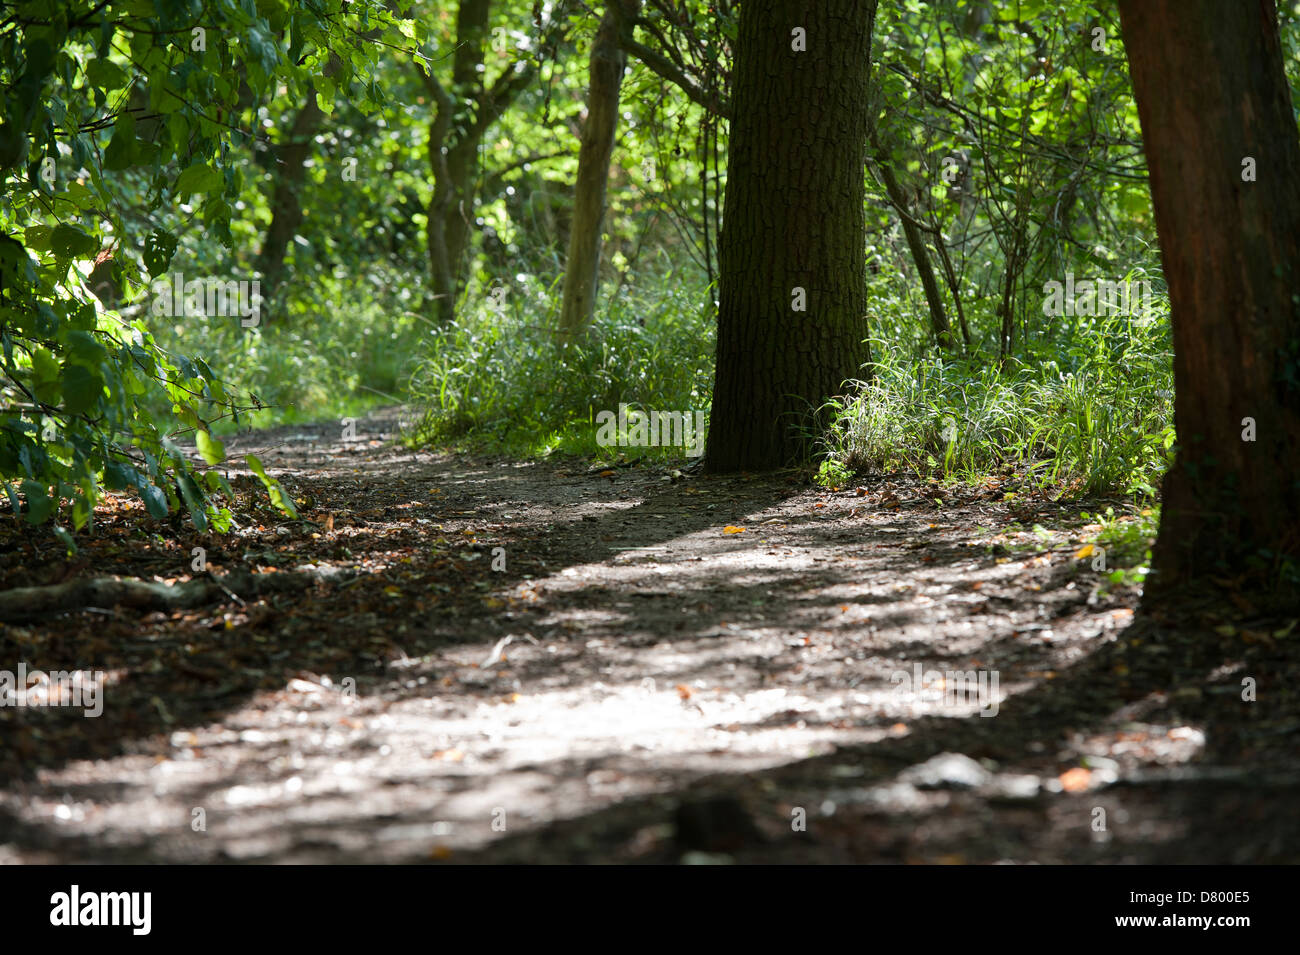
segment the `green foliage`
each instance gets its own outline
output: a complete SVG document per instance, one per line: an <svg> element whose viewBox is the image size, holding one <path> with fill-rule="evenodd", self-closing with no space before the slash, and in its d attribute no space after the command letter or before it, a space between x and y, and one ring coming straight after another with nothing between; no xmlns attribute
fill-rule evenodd
<svg viewBox="0 0 1300 955"><path fill-rule="evenodd" d="M262 463L255 455L250 454L245 457L247 466L259 479L267 490L273 504L289 516L296 518L297 514L291 499L281 486L278 481L268 476Z"/></svg>
<svg viewBox="0 0 1300 955"><path fill-rule="evenodd" d="M177 441L194 434L207 464L219 463L224 453L211 435L215 423L248 407L197 354L187 358L163 348L146 320L161 311L147 283L168 276L184 227L200 229L207 242L233 247L232 221L245 187L241 152L250 142L260 106L286 90L300 93L318 78L330 55L340 58L333 85L349 86L376 63L375 46L357 42L360 27L405 44L417 31L374 0L326 0L306 6L284 0L200 3L195 0L71 0L57 5L26 3L0 25L0 88L5 90L0 132L0 346L0 475L13 507L34 524L50 520L68 503L74 528L85 527L102 490L134 490L155 518L184 507L200 529L228 526L229 516L211 497L222 483L196 471ZM353 99L363 105L383 99L373 80L358 86Z"/></svg>
<svg viewBox="0 0 1300 955"><path fill-rule="evenodd" d="M566 346L556 343L550 319L559 309L559 290L532 280L506 298L506 314L493 312L486 289L475 297L477 308L463 309L456 325L430 336L427 356L412 382L412 394L427 407L415 437L423 441L467 440L472 444L528 454L562 453L607 457L619 452L597 446L595 415L603 409L616 412L620 403L662 411L706 410L709 406L713 331L700 306L706 289L685 287L670 273L634 291L625 288L600 314L587 339ZM680 459L683 449L626 448L628 455Z"/></svg>
<svg viewBox="0 0 1300 955"><path fill-rule="evenodd" d="M1160 507L1133 508L1117 516L1114 508L1108 506L1103 514L1092 514L1081 512L1080 517L1086 521L1091 521L1100 526L1090 541L1094 548L1105 548L1106 578L1111 585L1128 585L1141 584L1149 572L1151 553L1158 531L1160 519ZM1085 559L1095 559L1090 551Z"/></svg>
<svg viewBox="0 0 1300 955"><path fill-rule="evenodd" d="M1172 419L1172 354L1164 319L1144 325L1123 317L1109 317L1074 326L1068 339L1052 342L1034 362L1014 362L1003 371L993 362L937 357L913 361L891 342L875 342L874 376L852 397L837 403L838 420L828 439L828 451L851 467L906 468L923 474L975 481L998 469L1017 470L1025 480L1070 494L1117 490L1138 497L1154 497L1174 442Z"/></svg>
<svg viewBox="0 0 1300 955"><path fill-rule="evenodd" d="M815 480L818 485L825 488L836 488L841 487L848 483L853 477L853 471L842 462L834 458L827 458L820 463L818 472Z"/></svg>
<svg viewBox="0 0 1300 955"><path fill-rule="evenodd" d="M589 49L600 11L580 4L535 5L509 0L491 3L480 80L487 88L527 64L537 75L483 130L465 222L470 229L454 325L433 324L426 233L434 175L428 148L435 89L413 68L417 61L454 99L449 146L481 119L482 102L455 81L457 4L332 0L72 0L11 6L0 28L0 482L13 509L71 539L105 490L134 492L155 517L186 509L199 527L230 526L218 500L224 436L244 426L341 416L415 397L425 414L414 438L541 454L680 456L680 449L604 449L595 444L595 414L619 408L707 410L711 386L716 238L726 171L726 128L633 56L624 82L603 238L599 314L590 336L561 348L552 337L567 244ZM905 0L879 8L873 64L879 144L871 150L868 321L876 361L861 389L837 402L821 482L841 485L854 467L905 468L968 481L1000 468L1071 494L1105 490L1152 498L1173 444L1168 326L1163 306L1150 326L1115 317L1043 315L1044 283L1075 275L1145 278L1156 240L1119 24L1112 5ZM284 271L255 323L159 304L153 285L178 275L253 283L284 170L283 148L298 142L306 156ZM678 64L705 95L727 98L737 5L676 0L643 6L633 37ZM957 338L954 349L937 349L901 217L917 220ZM1280 9L1289 76L1300 77L1300 33L1294 4ZM878 172L887 163L907 195L887 197ZM305 134L296 123L313 101L326 117ZM488 305L495 287L507 289L503 313ZM553 14L566 29L544 36L541 22Z"/></svg>

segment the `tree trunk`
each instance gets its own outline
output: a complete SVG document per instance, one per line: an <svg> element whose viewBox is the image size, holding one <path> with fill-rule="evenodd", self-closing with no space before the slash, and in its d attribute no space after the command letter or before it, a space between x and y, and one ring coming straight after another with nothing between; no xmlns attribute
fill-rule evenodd
<svg viewBox="0 0 1300 955"><path fill-rule="evenodd" d="M306 101L298 113L286 138L274 148L274 176L275 186L271 200L272 220L266 232L255 265L256 270L261 274L263 300L271 300L281 280L287 249L302 222L301 190L306 168L304 164L313 147L313 140L324 114L317 104L315 87L309 88Z"/></svg>
<svg viewBox="0 0 1300 955"><path fill-rule="evenodd" d="M472 214L474 163L480 138L472 133L486 105L483 77L484 56L490 11L490 0L461 0L457 8L457 29L450 92L445 91L429 73L426 80L437 106L430 129L429 154L434 188L427 212L426 237L429 251L436 316L445 324L453 319L468 234L467 216ZM459 118L463 133L450 142L454 118Z"/></svg>
<svg viewBox="0 0 1300 955"><path fill-rule="evenodd" d="M446 234L446 222L455 197L445 150L454 107L451 99L436 83L431 86L437 105L430 131L428 153L434 185L426 216L426 236L434 301L434 312L441 324L450 324L454 317L457 284Z"/></svg>
<svg viewBox="0 0 1300 955"><path fill-rule="evenodd" d="M461 0L457 17L457 44L453 61L452 91L448 92L432 73L417 65L417 72L437 106L431 125L428 151L434 185L428 208L426 231L437 317L445 323L454 319L455 303L466 265L477 190L478 149L487 131L537 75L537 63L525 57L497 77L490 89L483 82L484 45L488 30L490 0ZM561 0L554 8L543 33L540 48L553 56L567 25L568 6ZM454 125L458 134L450 134Z"/></svg>
<svg viewBox="0 0 1300 955"><path fill-rule="evenodd" d="M595 307L600 256L600 239L609 169L617 124L621 84L626 61L619 42L621 14L635 16L640 0L608 0L590 52L587 117L583 127L574 197L574 209L567 257L559 330L561 339L570 340L590 326ZM619 11L620 2L626 11Z"/></svg>
<svg viewBox="0 0 1300 955"><path fill-rule="evenodd" d="M1164 484L1163 518L1146 593L1158 600L1205 577L1241 576L1267 587L1267 575L1254 574L1300 558L1300 304L1295 295L1300 286L1300 147L1284 66L1274 3L1223 3L1218 0L1120 0L1121 21L1142 128L1155 213L1172 312L1178 450ZM1245 159L1256 162L1258 181L1245 181Z"/></svg>
<svg viewBox="0 0 1300 955"><path fill-rule="evenodd" d="M858 376L869 357L866 338L864 167L870 121L868 78L875 0L822 0L797 13L778 0L746 0L741 9L731 108L732 116L724 215L719 244L719 304L716 375L706 460L707 469L718 472L779 467L808 454L807 415L841 392L845 380ZM796 51L798 30L806 31L806 51Z"/></svg>
<svg viewBox="0 0 1300 955"><path fill-rule="evenodd" d="M885 187L888 199L898 213L906 241L921 282L931 319L931 324L937 343L945 349L951 350L955 344L942 298L919 223L911 214L905 190L891 167L892 157L881 145L878 137L873 129L871 136L871 143L882 183ZM936 236L936 243L943 242L942 236Z"/></svg>

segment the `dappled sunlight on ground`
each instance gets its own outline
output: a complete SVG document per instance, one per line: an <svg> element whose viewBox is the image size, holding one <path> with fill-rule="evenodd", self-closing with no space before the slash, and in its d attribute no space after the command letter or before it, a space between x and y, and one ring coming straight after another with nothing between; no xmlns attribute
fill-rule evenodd
<svg viewBox="0 0 1300 955"><path fill-rule="evenodd" d="M213 553L216 566L275 569L315 561L358 571L348 582L179 613L78 613L3 631L10 650L43 662L59 654L118 669L101 721L59 711L1 709L12 775L0 796L0 860L118 861L677 860L685 851L790 861L1134 861L1178 854L1188 821L1263 812L1286 786L1285 774L1255 774L1254 804L1238 805L1245 765L1293 744L1282 734L1248 750L1206 726L1229 725L1245 661L1183 646L1155 620L1133 624L1133 589L1107 593L1075 550L1065 511L1047 502L1039 519L1052 534L1016 537L1024 515L950 488L940 509L930 488L902 478L837 492L812 489L792 476L663 479L659 472L628 469L611 478L581 470L410 453L375 439L345 452L327 435L298 428L266 463L305 504L300 524L244 516L245 537ZM719 795L744 823L716 835L689 822L693 805ZM162 526L146 574L189 553L188 531ZM1294 825L1246 840L1249 851L1275 858L1293 847ZM57 572L53 555L36 555L21 571L30 583ZM109 561L111 521L82 558ZM392 420L379 418L360 430L382 435ZM1275 655L1279 642L1240 649Z"/></svg>

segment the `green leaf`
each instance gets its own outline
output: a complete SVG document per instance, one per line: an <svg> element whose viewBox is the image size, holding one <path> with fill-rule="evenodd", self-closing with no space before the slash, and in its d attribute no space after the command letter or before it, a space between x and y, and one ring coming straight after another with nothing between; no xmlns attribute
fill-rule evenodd
<svg viewBox="0 0 1300 955"><path fill-rule="evenodd" d="M167 516L168 512L167 500L163 491L155 485L147 484L140 490L148 511L150 515L157 519L161 519Z"/></svg>
<svg viewBox="0 0 1300 955"><path fill-rule="evenodd" d="M60 370L58 362L53 353L47 349L39 346L32 350L33 380L32 390L39 401L53 405L58 403Z"/></svg>
<svg viewBox="0 0 1300 955"><path fill-rule="evenodd" d="M21 487L28 505L26 520L32 524L40 524L47 520L54 512L58 502L58 498L50 495L46 486L36 481L30 480L23 480Z"/></svg>
<svg viewBox="0 0 1300 955"><path fill-rule="evenodd" d="M137 480L135 471L116 461L106 460L103 465L103 481L104 487L111 491L120 491L137 484Z"/></svg>
<svg viewBox="0 0 1300 955"><path fill-rule="evenodd" d="M272 504L292 518L297 518L296 508L277 480L268 476L261 462L255 455L249 454L246 458L247 465L259 478L267 490Z"/></svg>
<svg viewBox="0 0 1300 955"><path fill-rule="evenodd" d="M201 163L195 163L182 172L176 181L175 190L178 195L203 194L220 188L223 181L220 172L208 165Z"/></svg>
<svg viewBox="0 0 1300 955"><path fill-rule="evenodd" d="M104 91L110 91L120 89L127 84L128 76L124 70L105 56L100 56L90 61L86 66L85 71L86 79L90 85Z"/></svg>
<svg viewBox="0 0 1300 955"><path fill-rule="evenodd" d="M206 533L208 526L205 510L205 500L201 490L188 474L182 473L177 477L177 485L183 499L190 513L191 520L197 530Z"/></svg>
<svg viewBox="0 0 1300 955"><path fill-rule="evenodd" d="M129 111L123 111L118 118L111 141L105 151L103 165L105 170L124 170L134 163L137 154L135 129L136 123L134 115Z"/></svg>
<svg viewBox="0 0 1300 955"><path fill-rule="evenodd" d="M177 247L178 241L175 235L167 231L161 230L153 230L145 240L144 261L151 277L155 277L164 272L168 267Z"/></svg>
<svg viewBox="0 0 1300 955"><path fill-rule="evenodd" d="M71 414L84 413L96 407L103 394L103 379L91 369L79 364L64 365L62 377L62 407Z"/></svg>
<svg viewBox="0 0 1300 955"><path fill-rule="evenodd" d="M24 233L25 245L34 251L45 252L50 250L53 231L51 227L44 225L34 225L28 227Z"/></svg>
<svg viewBox="0 0 1300 955"><path fill-rule="evenodd" d="M56 256L67 259L74 258L84 258L99 250L99 240L78 227L67 224L60 224L54 229L51 239L51 247Z"/></svg>
<svg viewBox="0 0 1300 955"><path fill-rule="evenodd" d="M214 438L206 431L201 430L196 433L196 445L205 462L212 466L218 464L225 460L225 450L222 442Z"/></svg>

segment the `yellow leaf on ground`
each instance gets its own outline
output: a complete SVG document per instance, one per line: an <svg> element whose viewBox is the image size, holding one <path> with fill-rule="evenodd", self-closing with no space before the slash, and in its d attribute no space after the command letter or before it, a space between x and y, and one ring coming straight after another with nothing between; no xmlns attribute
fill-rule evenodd
<svg viewBox="0 0 1300 955"><path fill-rule="evenodd" d="M728 525L724 527L724 535L738 534L744 532L746 528L738 526Z"/></svg>
<svg viewBox="0 0 1300 955"><path fill-rule="evenodd" d="M1093 555L1095 549L1093 544L1087 544L1075 553L1075 559L1083 559Z"/></svg>

